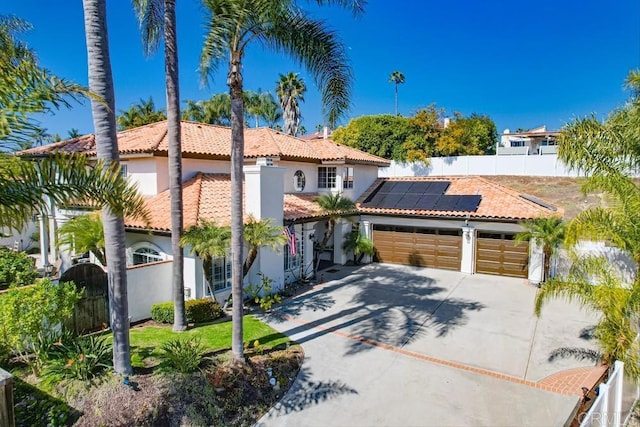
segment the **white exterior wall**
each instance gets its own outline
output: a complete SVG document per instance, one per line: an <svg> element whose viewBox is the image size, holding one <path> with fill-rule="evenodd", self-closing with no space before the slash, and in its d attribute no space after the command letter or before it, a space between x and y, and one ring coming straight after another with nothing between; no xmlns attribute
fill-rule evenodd
<svg viewBox="0 0 640 427"><path fill-rule="evenodd" d="M517 155L503 156L497 155L475 156L440 157L430 159L430 165L426 166L422 162L411 163L400 163L393 161L390 167L379 169L379 177L408 176L421 176L490 175L554 176L559 177L583 177L583 173L569 168L558 159L557 155L550 154L548 155Z"/></svg>
<svg viewBox="0 0 640 427"><path fill-rule="evenodd" d="M321 165L320 164L284 161L280 161L276 164L280 167L285 169L284 176L284 193L314 193L318 191L317 184L318 186L317 179L318 169ZM294 186L294 175L297 170L301 170L305 176L305 186L302 192L297 192Z"/></svg>
<svg viewBox="0 0 640 427"><path fill-rule="evenodd" d="M346 236L350 233L352 228L351 224L352 218L341 218L337 221L336 221L333 238L334 243L333 248L333 255L334 263L344 265L348 261L346 252L343 248L343 246Z"/></svg>
<svg viewBox="0 0 640 427"><path fill-rule="evenodd" d="M613 270L620 278L623 283L633 283L637 275L638 267L629 254L618 248L608 246L603 242L585 242L580 243L573 248L579 256L587 256L602 257L606 259ZM552 276L562 276L567 274L571 265L571 257L566 249L558 250L558 254L551 264Z"/></svg>
<svg viewBox="0 0 640 427"><path fill-rule="evenodd" d="M529 282L537 285L541 283L544 279L544 255L543 250L541 245L539 245L532 239L529 244L529 254L528 277Z"/></svg>
<svg viewBox="0 0 640 427"><path fill-rule="evenodd" d="M18 242L18 250L27 250L31 248L38 248L38 242L31 241L31 237L39 228L38 222L29 221L21 231L17 231L7 228L0 229L0 234L7 234L11 236L0 238L0 246L5 246L13 249L15 242Z"/></svg>
<svg viewBox="0 0 640 427"><path fill-rule="evenodd" d="M159 183L161 172L160 172L158 159L153 157L143 157L141 158L132 158L124 160L121 163L127 167L127 175L130 180L136 183L141 194L147 196L156 195L159 190Z"/></svg>
<svg viewBox="0 0 640 427"><path fill-rule="evenodd" d="M199 159L183 158L182 165L182 171L183 181L194 176L199 172L208 173L219 173L230 174L230 162L225 160L213 160Z"/></svg>
<svg viewBox="0 0 640 427"><path fill-rule="evenodd" d="M171 301L173 300L172 291L172 261L161 262L141 265L127 268L127 286L129 313L130 322L134 322L150 318L151 316L150 310L153 304Z"/></svg>

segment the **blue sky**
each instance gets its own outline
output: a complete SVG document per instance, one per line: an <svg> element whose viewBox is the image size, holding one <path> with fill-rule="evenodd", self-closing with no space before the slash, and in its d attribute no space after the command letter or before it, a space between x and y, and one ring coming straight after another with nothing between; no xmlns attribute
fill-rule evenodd
<svg viewBox="0 0 640 427"><path fill-rule="evenodd" d="M591 0L484 1L466 0L435 2L420 0L369 0L365 15L355 18L346 10L334 7L317 8L311 3L300 2L314 16L325 19L339 34L348 50L354 74L352 109L343 121L366 114L394 113L394 86L387 80L393 70L403 71L407 82L399 87L399 111L406 116L433 102L451 112L488 114L496 122L498 130L535 127L544 124L555 130L574 118L594 113L603 117L627 98L623 82L630 69L640 68L640 2L633 0L606 2ZM19 0L5 3L0 9L0 14L13 14L30 21L35 28L23 37L38 54L41 64L58 75L83 84L87 83L86 51L81 1L77 0ZM152 96L158 106L165 107L162 51L147 59L143 54L137 23L129 0L112 0L108 2L108 21L117 110L126 109L141 98ZM202 86L197 68L203 37L203 14L198 0L179 0L177 9L180 64L181 98L198 100L226 90L224 66L207 86ZM245 89L273 91L279 73L300 72L310 89L301 108L305 127L310 130L322 122L320 99L311 77L300 67L286 58L266 52L256 46L248 52L244 62ZM48 131L66 136L68 129L77 128L83 133L93 132L90 109L87 103L40 118Z"/></svg>

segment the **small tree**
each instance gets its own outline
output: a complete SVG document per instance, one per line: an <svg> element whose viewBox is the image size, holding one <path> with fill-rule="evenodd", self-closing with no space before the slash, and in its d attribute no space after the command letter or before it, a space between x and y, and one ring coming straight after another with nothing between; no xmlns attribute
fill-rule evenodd
<svg viewBox="0 0 640 427"><path fill-rule="evenodd" d="M94 255L103 266L107 265L105 249L104 230L101 217L100 212L77 216L62 225L58 230L58 243L62 245L67 245L78 253L92 252Z"/></svg>
<svg viewBox="0 0 640 427"><path fill-rule="evenodd" d="M544 257L543 272L543 282L549 278L550 266L551 259L563 245L565 237L566 228L566 224L560 217L541 217L521 223L520 224L525 230L515 235L515 244L532 240L542 248Z"/></svg>
<svg viewBox="0 0 640 427"><path fill-rule="evenodd" d="M344 250L353 252L353 261L355 265L359 265L365 255L373 256L375 253L374 246L372 240L361 234L357 228L347 235L343 244L343 248Z"/></svg>
<svg viewBox="0 0 640 427"><path fill-rule="evenodd" d="M33 284L38 276L38 272L34 264L34 259L28 256L26 253L13 251L6 248L0 248L0 289L5 289L11 285L18 286L24 286Z"/></svg>
<svg viewBox="0 0 640 427"><path fill-rule="evenodd" d="M329 241L333 236L336 222L340 217L354 210L355 206L354 202L347 198L343 197L339 192L335 194L324 194L315 199L315 202L322 208L323 212L328 218L328 227L323 239L318 246L318 258L314 270L314 274L317 273L320 261L320 256L324 251Z"/></svg>
<svg viewBox="0 0 640 427"><path fill-rule="evenodd" d="M274 226L271 218L258 221L251 217L244 227L243 234L245 240L250 247L243 265L243 278L247 275L256 258L261 247L267 247L277 252L287 241L286 237L281 226Z"/></svg>

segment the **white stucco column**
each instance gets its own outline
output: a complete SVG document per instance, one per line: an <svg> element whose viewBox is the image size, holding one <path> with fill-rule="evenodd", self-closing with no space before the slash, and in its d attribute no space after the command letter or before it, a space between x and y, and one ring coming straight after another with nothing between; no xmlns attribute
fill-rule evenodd
<svg viewBox="0 0 640 427"><path fill-rule="evenodd" d="M544 256L542 246L537 243L534 238L530 240L529 247L529 255L528 278L529 282L533 284L538 285L543 282L544 276Z"/></svg>
<svg viewBox="0 0 640 427"><path fill-rule="evenodd" d="M464 225L462 228L462 238L461 271L462 273L473 274L475 273L475 260L476 238L476 231L474 227L469 225Z"/></svg>
<svg viewBox="0 0 640 427"><path fill-rule="evenodd" d="M333 249L334 253L333 254L334 262L343 265L347 262L347 254L343 247L344 242L346 237L351 231L351 223L347 220L341 217L336 223L333 237L334 245Z"/></svg>
<svg viewBox="0 0 640 427"><path fill-rule="evenodd" d="M39 216L39 223L40 243L41 267L44 268L50 264L49 257L49 238L48 229L47 225L48 219L46 214Z"/></svg>
<svg viewBox="0 0 640 427"><path fill-rule="evenodd" d="M284 173L286 169L278 167L261 165L244 166L245 184L245 207L247 214L251 215L257 220L272 218L272 225L279 226L283 225ZM246 279L246 283L258 284L260 280L259 272L274 280L273 286L275 291L283 288L284 282L284 255L282 249L278 252L265 248L261 248L259 254Z"/></svg>
<svg viewBox="0 0 640 427"><path fill-rule="evenodd" d="M370 222L371 221L361 220L359 228L360 234L370 240L372 240L372 226ZM372 261L372 256L368 255L364 255L362 259L361 263L366 264L371 263Z"/></svg>

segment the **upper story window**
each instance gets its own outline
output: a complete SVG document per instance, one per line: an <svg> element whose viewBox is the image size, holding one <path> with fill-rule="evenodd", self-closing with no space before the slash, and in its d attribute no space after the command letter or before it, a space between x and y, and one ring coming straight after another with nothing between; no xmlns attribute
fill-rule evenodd
<svg viewBox="0 0 640 427"><path fill-rule="evenodd" d="M336 167L318 167L318 189L336 189Z"/></svg>
<svg viewBox="0 0 640 427"><path fill-rule="evenodd" d="M343 189L353 189L354 181L354 171L353 167L345 167L343 170Z"/></svg>
<svg viewBox="0 0 640 427"><path fill-rule="evenodd" d="M304 190L305 184L306 182L304 173L301 170L297 170L294 175L294 190L300 192Z"/></svg>

